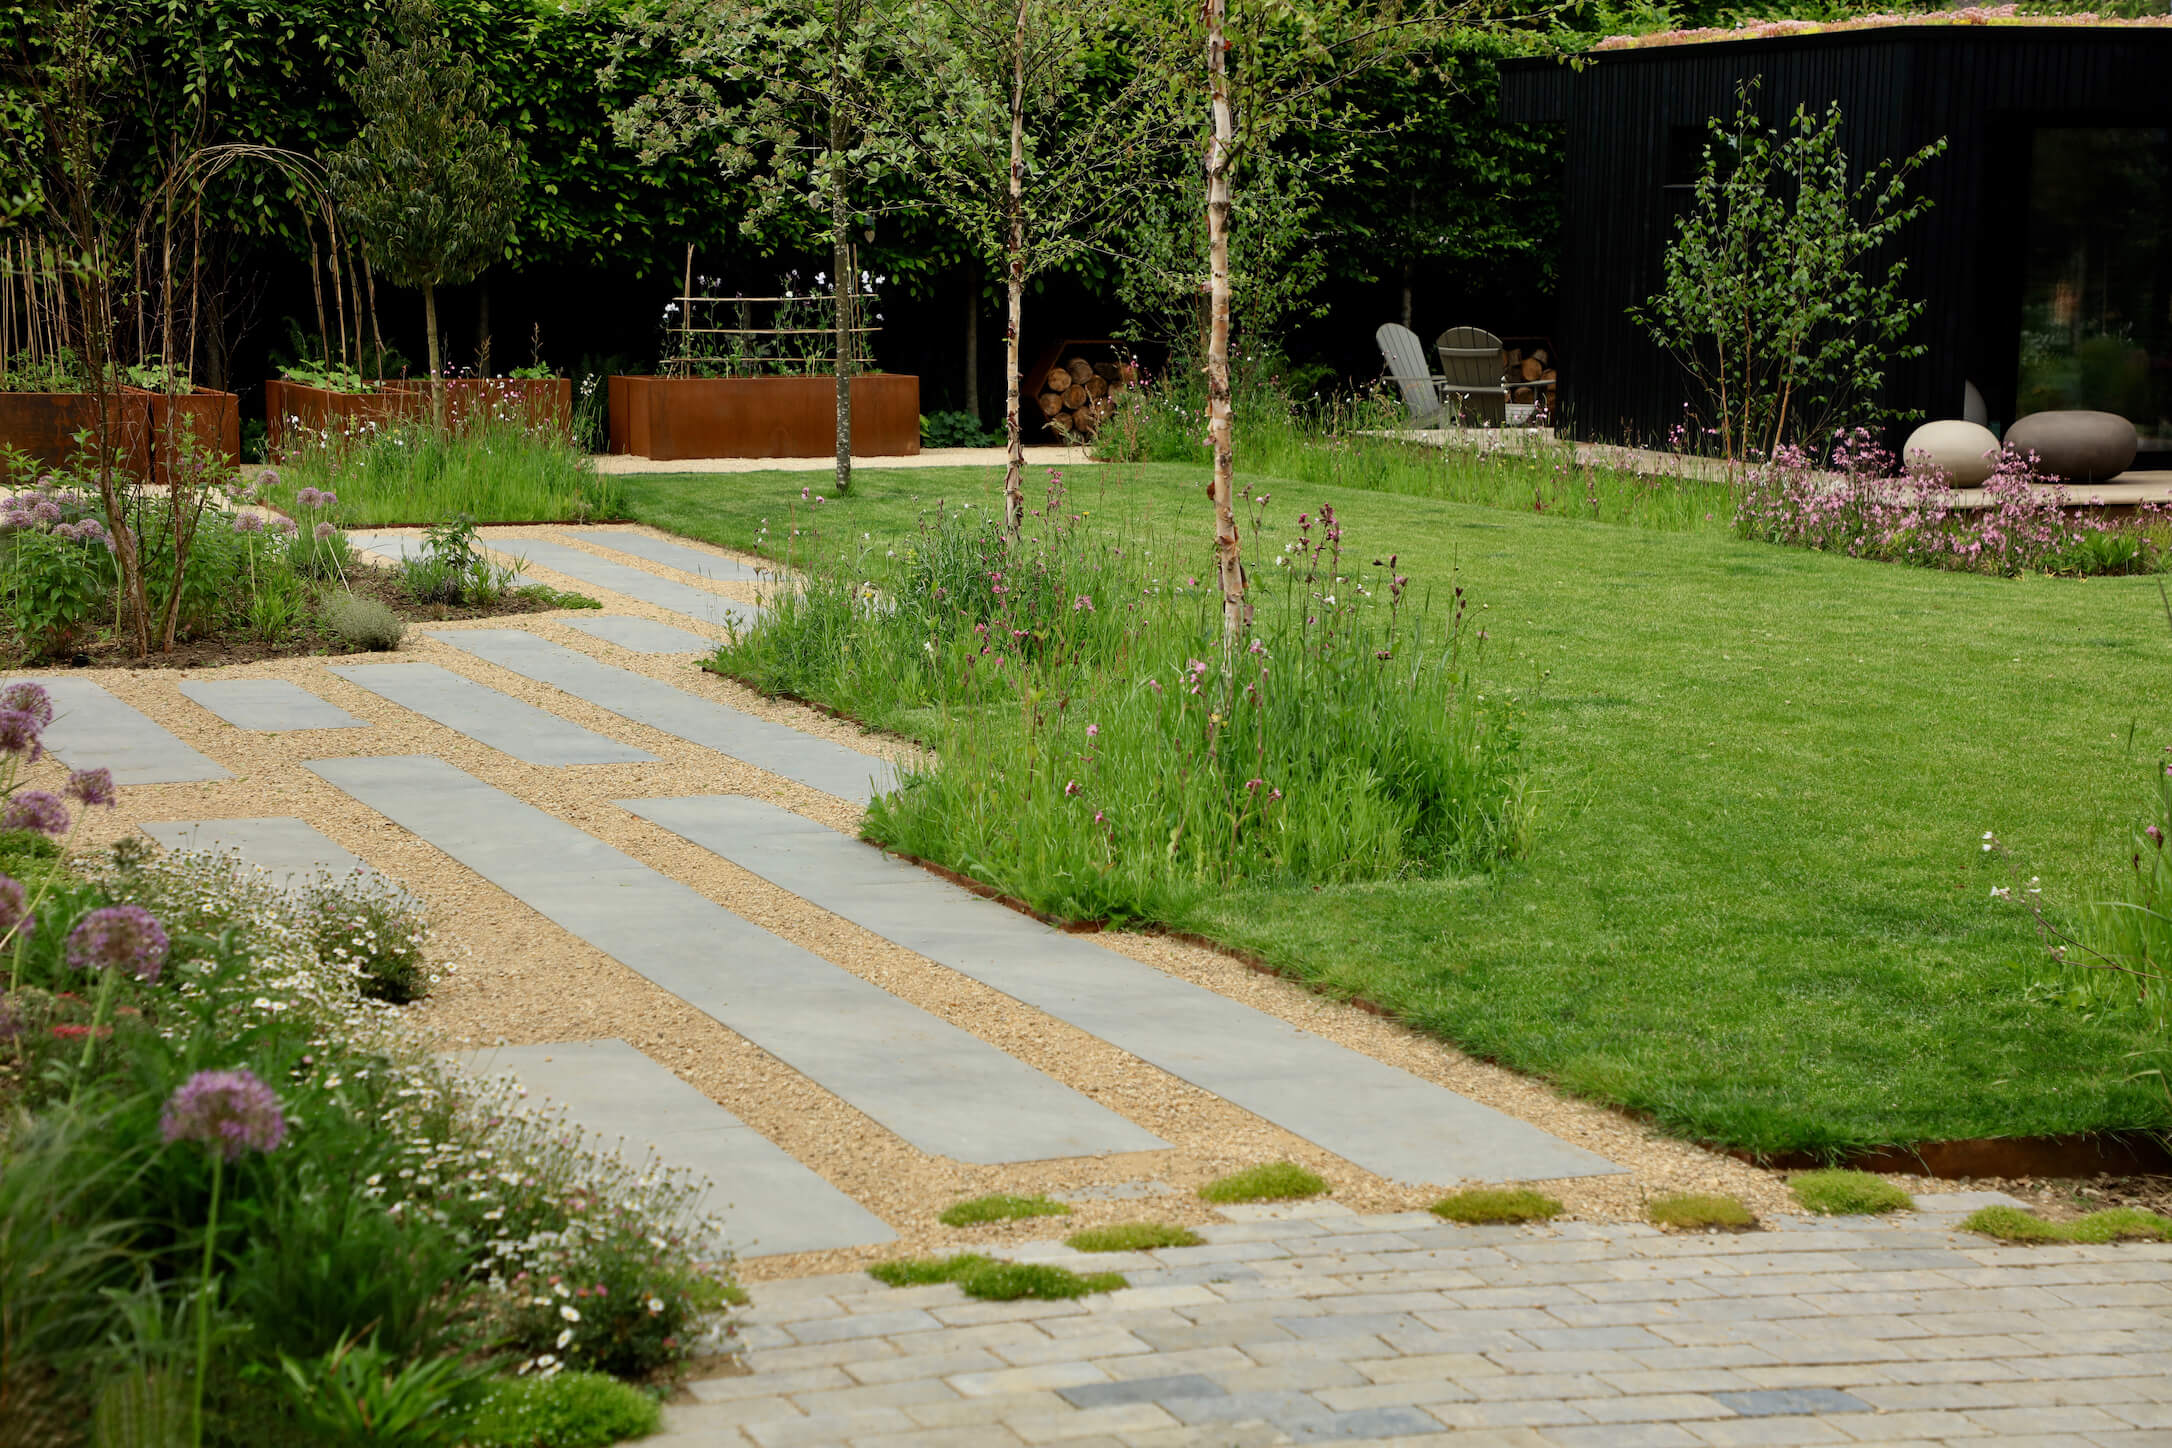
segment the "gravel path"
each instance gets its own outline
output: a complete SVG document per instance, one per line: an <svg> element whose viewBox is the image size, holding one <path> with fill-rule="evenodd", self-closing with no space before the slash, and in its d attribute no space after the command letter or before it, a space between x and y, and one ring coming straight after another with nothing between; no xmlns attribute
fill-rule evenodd
<svg viewBox="0 0 2172 1448"><path fill-rule="evenodd" d="M616 1038L629 1042L889 1223L901 1237L894 1247L763 1257L742 1264L751 1280L838 1271L902 1250L1026 1242L1048 1234L1045 1220L953 1231L933 1215L958 1198L994 1191L1082 1194L1067 1228L1130 1219L1216 1221L1191 1190L1218 1174L1279 1157L1309 1164L1334 1183L1336 1203L1366 1213L1412 1211L1438 1193L1378 1178L1101 1040L874 935L617 806L622 798L744 793L846 833L857 829L860 807L589 705L415 631L397 657L442 668L656 757L653 761L546 768L523 763L340 678L327 666L367 660L289 659L216 670L216 677L291 681L368 726L258 734L234 728L183 695L180 685L215 671L105 671L96 676L110 691L232 772L231 779L125 788L119 809L94 815L83 839L100 846L153 821L295 816L428 899L456 964L416 1013L448 1049ZM580 940L310 772L305 762L329 757L431 754L631 856L758 925L986 1041L1171 1143L1169 1151L978 1166L924 1154L727 1028ZM1529 1122L1629 1169L1626 1175L1576 1178L1547 1185L1579 1218L1634 1220L1651 1194L1685 1190L1730 1191L1768 1218L1791 1210L1775 1175L1660 1136L1609 1111L1561 1099L1538 1083L1469 1058L1387 1020L1318 997L1217 952L1158 936L1110 932L1094 942ZM526 630L599 660L897 764L912 764L916 751L797 705L768 700L698 669L694 655L630 652L567 624L594 615L545 613L472 625ZM716 582L545 528L489 530L491 548L517 552L521 537L547 539L751 604L765 584ZM601 597L608 612L713 633L685 616L536 569L534 578Z"/></svg>

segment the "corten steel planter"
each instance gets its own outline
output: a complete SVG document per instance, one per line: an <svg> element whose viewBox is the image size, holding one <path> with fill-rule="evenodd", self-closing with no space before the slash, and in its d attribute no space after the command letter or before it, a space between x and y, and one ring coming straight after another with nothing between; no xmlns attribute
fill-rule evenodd
<svg viewBox="0 0 2172 1448"><path fill-rule="evenodd" d="M718 457L831 457L835 447L835 384L831 375L804 377L695 378L624 376L609 379L610 452L664 460ZM859 456L907 456L919 453L919 392L917 376L873 372L852 378L852 451Z"/></svg>
<svg viewBox="0 0 2172 1448"><path fill-rule="evenodd" d="M342 436L369 423L424 422L432 413L428 380L403 379L376 384L366 393L339 392L285 380L266 382L267 445L273 457L284 456L290 445L301 445L327 434ZM531 429L555 431L569 439L573 430L572 387L569 379L448 378L443 380L446 424L454 429L474 419L494 416L519 421Z"/></svg>
<svg viewBox="0 0 2172 1448"><path fill-rule="evenodd" d="M186 442L206 456L228 465L239 463L239 398L233 393L205 390L175 395L126 388L110 402L110 416L119 436L118 466L132 478L160 483L168 481L170 466ZM95 393L0 393L0 443L44 466L60 466L79 456L78 436L98 429L100 408Z"/></svg>

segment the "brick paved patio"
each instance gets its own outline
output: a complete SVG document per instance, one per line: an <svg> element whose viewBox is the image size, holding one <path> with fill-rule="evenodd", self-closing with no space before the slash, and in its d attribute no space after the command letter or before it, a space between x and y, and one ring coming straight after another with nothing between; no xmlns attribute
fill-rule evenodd
<svg viewBox="0 0 2172 1448"><path fill-rule="evenodd" d="M758 1284L744 1330L748 1375L695 1381L696 1403L670 1409L660 1448L849 1444L856 1448L979 1448L983 1445L1252 1445L1328 1441L1619 1448L1874 1443L2172 1444L2172 1244L2012 1248L1954 1230L1965 1213L1997 1195L1920 1198L1921 1211L1886 1220L1789 1221L1741 1235L1673 1235L1642 1226L1458 1227L1419 1213L1366 1217L1330 1205L1228 1209L1204 1247L1086 1258L1053 1243L1007 1254L1127 1273L1130 1290L1068 1302L975 1303L951 1285L891 1290L860 1274Z"/></svg>

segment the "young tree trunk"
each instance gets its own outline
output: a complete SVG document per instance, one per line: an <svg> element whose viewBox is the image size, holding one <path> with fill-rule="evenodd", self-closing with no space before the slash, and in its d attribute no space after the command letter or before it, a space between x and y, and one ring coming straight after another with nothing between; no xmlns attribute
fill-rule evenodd
<svg viewBox="0 0 2172 1448"><path fill-rule="evenodd" d="M423 288L426 318L427 356L432 412L433 428L442 432L444 425L444 412L440 370L440 336L435 298L434 284L424 283Z"/></svg>
<svg viewBox="0 0 2172 1448"><path fill-rule="evenodd" d="M1231 204L1230 168L1234 126L1226 61L1227 0L1205 0L1207 66L1212 125L1206 160L1206 213L1209 253L1209 324L1206 363L1209 439L1213 454L1213 474L1210 486L1215 522L1215 561L1224 603L1224 652L1235 647L1249 619L1240 540L1234 510L1233 413L1229 357L1230 311L1229 236Z"/></svg>
<svg viewBox="0 0 2172 1448"><path fill-rule="evenodd" d="M849 284L852 262L844 158L847 147L846 119L843 106L845 18L841 4L834 22L828 151L834 281L835 355L835 492L841 497L849 492L852 480L851 409L851 352L853 336Z"/></svg>
<svg viewBox="0 0 2172 1448"><path fill-rule="evenodd" d="M1006 202L1008 225L1006 244L1006 418L1007 464L1004 484L1006 528L1015 535L1022 527L1024 512L1020 356L1020 335L1025 277L1023 168L1027 7L1030 0L1018 0L1013 41L1013 83L1010 112L1010 159Z"/></svg>

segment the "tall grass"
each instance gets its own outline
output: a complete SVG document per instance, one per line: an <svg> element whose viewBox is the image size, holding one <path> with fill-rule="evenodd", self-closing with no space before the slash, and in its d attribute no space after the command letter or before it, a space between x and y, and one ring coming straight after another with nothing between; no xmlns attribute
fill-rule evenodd
<svg viewBox="0 0 2172 1448"><path fill-rule="evenodd" d="M1503 430L1489 447L1416 441L1394 435L1409 430L1401 401L1378 389L1305 403L1295 400L1273 380L1256 378L1239 386L1234 400L1241 469L1249 475L1674 531L1725 531L1732 523L1736 499L1728 483L1695 476L1693 459L1658 474L1580 461L1573 445L1516 429ZM1203 398L1197 384L1165 382L1131 390L1096 442L1096 455L1108 460L1208 464Z"/></svg>
<svg viewBox="0 0 2172 1448"><path fill-rule="evenodd" d="M1445 633L1429 632L1392 557L1360 564L1341 558L1339 523L1328 508L1271 542L1262 505L1251 521L1257 617L1240 641L1224 649L1218 595L1175 563L1187 550L1118 530L1083 533L1058 488L1018 540L973 509L935 509L901 548L815 559L802 586L776 597L762 628L726 644L713 666L763 688L808 697L927 740L940 761L871 806L864 833L882 844L959 869L1060 918L1173 920L1204 893L1246 883L1334 883L1479 871L1525 847L1535 807L1506 696L1481 693L1466 656L1460 588Z"/></svg>
<svg viewBox="0 0 2172 1448"><path fill-rule="evenodd" d="M342 435L327 435L291 452L276 470L277 482L266 487L268 501L291 513L295 493L306 486L337 493L345 521L354 526L425 525L462 514L484 523L588 521L623 517L623 490L617 479L597 474L593 459L554 432L527 427L515 418L477 417L445 432L423 424L361 425Z"/></svg>

